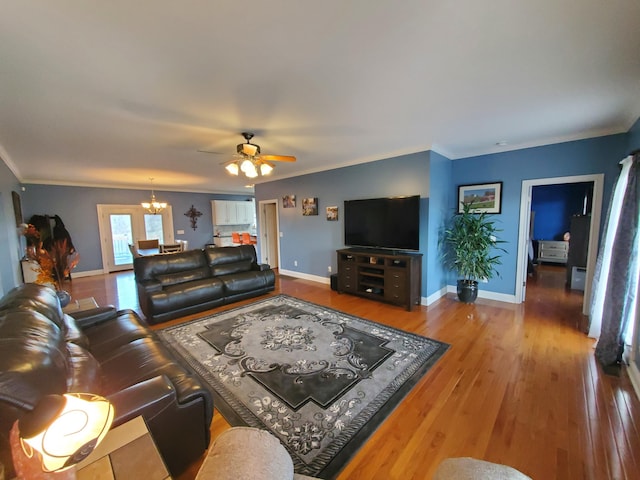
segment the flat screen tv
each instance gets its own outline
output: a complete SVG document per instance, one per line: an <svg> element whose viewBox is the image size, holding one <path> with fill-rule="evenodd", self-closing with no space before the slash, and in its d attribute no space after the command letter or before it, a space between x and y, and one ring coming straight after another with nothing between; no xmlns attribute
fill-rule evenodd
<svg viewBox="0 0 640 480"><path fill-rule="evenodd" d="M344 201L344 220L345 246L400 250L419 250L420 198L418 194L413 196L353 200Z"/></svg>

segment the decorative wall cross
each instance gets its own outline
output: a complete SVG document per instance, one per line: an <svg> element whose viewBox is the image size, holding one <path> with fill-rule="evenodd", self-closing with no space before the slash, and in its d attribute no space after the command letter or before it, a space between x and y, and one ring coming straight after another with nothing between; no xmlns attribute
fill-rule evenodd
<svg viewBox="0 0 640 480"><path fill-rule="evenodd" d="M191 226L193 230L197 230L197 218L201 216L202 216L202 212L198 211L194 206L193 203L191 207L186 213L185 211L184 215L189 217L191 222Z"/></svg>

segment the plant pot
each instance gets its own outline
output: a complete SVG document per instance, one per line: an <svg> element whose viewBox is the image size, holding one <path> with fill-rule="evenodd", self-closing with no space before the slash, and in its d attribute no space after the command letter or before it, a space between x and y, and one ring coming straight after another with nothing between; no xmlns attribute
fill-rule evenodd
<svg viewBox="0 0 640 480"><path fill-rule="evenodd" d="M478 282L474 280L457 280L457 294L460 301L464 303L474 303L477 297L478 293Z"/></svg>
<svg viewBox="0 0 640 480"><path fill-rule="evenodd" d="M69 293L67 291L63 290L57 290L56 293L59 299L61 307L65 307L70 303L71 297Z"/></svg>

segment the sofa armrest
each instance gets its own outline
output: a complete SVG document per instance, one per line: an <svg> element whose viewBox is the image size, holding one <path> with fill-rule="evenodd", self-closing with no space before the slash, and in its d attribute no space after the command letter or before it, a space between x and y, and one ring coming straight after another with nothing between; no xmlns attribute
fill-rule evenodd
<svg viewBox="0 0 640 480"><path fill-rule="evenodd" d="M269 264L262 264L254 263L253 262L251 270L263 271L270 270L271 268Z"/></svg>
<svg viewBox="0 0 640 480"><path fill-rule="evenodd" d="M114 407L115 413L114 426L122 424L140 415L144 414L145 420L149 421L168 407L169 405L176 404L176 393L174 387L165 375L160 375L141 382L108 396L108 398Z"/></svg>
<svg viewBox="0 0 640 480"><path fill-rule="evenodd" d="M152 293L162 291L162 284L160 281L156 280L145 280L147 281L138 282L138 284L139 288L143 289L146 293Z"/></svg>
<svg viewBox="0 0 640 480"><path fill-rule="evenodd" d="M72 317L80 328L84 329L103 322L115 317L117 312L115 307L111 305L99 307L81 311L68 313L68 315Z"/></svg>

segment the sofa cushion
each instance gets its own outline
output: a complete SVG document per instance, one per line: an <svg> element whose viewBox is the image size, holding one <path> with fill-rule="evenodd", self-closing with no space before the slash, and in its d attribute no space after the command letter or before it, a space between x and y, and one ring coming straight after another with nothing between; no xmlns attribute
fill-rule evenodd
<svg viewBox="0 0 640 480"><path fill-rule="evenodd" d="M101 379L101 369L99 364L93 355L86 349L74 343L67 343L68 361L67 392L102 394Z"/></svg>
<svg viewBox="0 0 640 480"><path fill-rule="evenodd" d="M150 295L151 304L153 309L153 314L158 314L184 308L190 306L208 302L215 299L222 298L223 294L223 282L216 278L205 278L200 280L168 286L159 292L155 292Z"/></svg>
<svg viewBox="0 0 640 480"><path fill-rule="evenodd" d="M269 271L253 271L228 275L221 277L224 284L226 295L232 295L242 293L254 290L260 290L271 286L273 283L274 273L270 269Z"/></svg>
<svg viewBox="0 0 640 480"><path fill-rule="evenodd" d="M42 396L48 394L65 393L67 384L67 351L64 335L57 324L38 312L17 308L0 311L0 381L2 398L12 403L33 407Z"/></svg>
<svg viewBox="0 0 640 480"><path fill-rule="evenodd" d="M90 348L88 338L84 334L77 324L74 318L66 314L63 315L63 320L66 327L65 340L68 342L74 343L86 349Z"/></svg>
<svg viewBox="0 0 640 480"><path fill-rule="evenodd" d="M175 273L196 270L203 267L207 267L207 261L202 250L191 250L168 255L158 255L146 256L134 258L134 270L137 283L152 280L156 280L158 276L167 275Z"/></svg>
<svg viewBox="0 0 640 480"><path fill-rule="evenodd" d="M172 273L156 275L156 279L160 282L163 287L202 279L210 276L209 269L206 267L196 269L181 271Z"/></svg>
<svg viewBox="0 0 640 480"><path fill-rule="evenodd" d="M251 267L252 263L249 261L242 261L240 262L226 263L214 267L210 267L211 271L211 275L216 276L224 276L233 274L238 273L247 272L251 271Z"/></svg>
<svg viewBox="0 0 640 480"><path fill-rule="evenodd" d="M86 327L83 331L89 340L92 354L99 360L104 356L124 345L127 345L136 340L152 335L147 325L131 310L121 310L107 321Z"/></svg>
<svg viewBox="0 0 640 480"><path fill-rule="evenodd" d="M251 270L251 265L256 262L255 248L251 245L245 245L234 247L210 248L205 249L206 259L213 276L219 276L248 271Z"/></svg>
<svg viewBox="0 0 640 480"><path fill-rule="evenodd" d="M63 312L58 298L54 289L50 287L33 283L25 283L14 288L4 297L0 300L0 311L8 309L19 308L37 311L56 323L63 331L66 327L63 318Z"/></svg>

